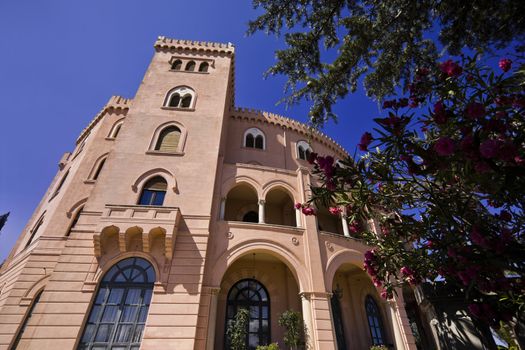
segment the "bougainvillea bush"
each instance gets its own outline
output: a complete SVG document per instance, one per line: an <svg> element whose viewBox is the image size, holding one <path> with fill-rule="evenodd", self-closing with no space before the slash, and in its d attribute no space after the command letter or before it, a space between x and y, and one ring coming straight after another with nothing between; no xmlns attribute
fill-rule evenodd
<svg viewBox="0 0 525 350"><path fill-rule="evenodd" d="M405 97L383 101L384 117L375 119L377 127L361 136L359 156L336 163L332 157L312 154L309 160L323 185L313 189L312 202L321 201L333 208L329 211L334 215L342 215L339 209L344 206L351 234L373 247L365 255L364 267L373 279L375 285L383 290L382 297L389 298L401 283L418 284L425 281L443 281L465 296L470 314L494 326L510 319L523 308L525 285L523 279L525 254L524 241L525 165L525 107L524 72L517 63L504 58L494 70L484 66L475 58L463 58L459 61L447 60L433 66L419 68L414 73ZM299 206L306 215L315 215L315 210L307 203ZM376 222L377 234L364 224L371 219Z"/></svg>

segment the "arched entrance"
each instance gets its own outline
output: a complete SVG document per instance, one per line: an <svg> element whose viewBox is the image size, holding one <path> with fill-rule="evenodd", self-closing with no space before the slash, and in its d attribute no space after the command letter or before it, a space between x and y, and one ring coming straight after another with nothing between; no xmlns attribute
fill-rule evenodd
<svg viewBox="0 0 525 350"><path fill-rule="evenodd" d="M331 307L334 329L339 349L358 350L368 348L373 345L383 344L389 346L393 343L390 331L386 324L387 316L383 305L385 301L379 295L369 276L359 267L350 263L344 263L337 269L333 278Z"/></svg>
<svg viewBox="0 0 525 350"><path fill-rule="evenodd" d="M247 341L248 349L254 350L257 345L264 345L274 342L284 344L284 329L278 325L278 319L283 312L290 310L301 311L301 301L299 295L299 287L294 275L287 265L276 257L268 253L260 251L252 251L242 256L232 263L226 271L221 282L218 300L214 349L229 349L226 335L227 325L233 318L238 309L242 307L248 308L250 312Z"/></svg>

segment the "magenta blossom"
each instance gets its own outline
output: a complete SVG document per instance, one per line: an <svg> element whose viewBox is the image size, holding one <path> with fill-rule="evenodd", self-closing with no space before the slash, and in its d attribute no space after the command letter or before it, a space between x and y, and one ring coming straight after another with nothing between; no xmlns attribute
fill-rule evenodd
<svg viewBox="0 0 525 350"><path fill-rule="evenodd" d="M330 214L335 215L333 216L337 216L341 214L342 213L342 209L338 207L330 207L329 210Z"/></svg>
<svg viewBox="0 0 525 350"><path fill-rule="evenodd" d="M307 216L317 215L316 214L316 212L314 208L310 207L303 207L302 209L302 213Z"/></svg>
<svg viewBox="0 0 525 350"><path fill-rule="evenodd" d="M510 59L506 58L501 58L498 64L501 69L505 72L509 71L511 68L512 62Z"/></svg>
<svg viewBox="0 0 525 350"><path fill-rule="evenodd" d="M361 137L360 142L358 145L360 150L363 151L367 151L368 147L372 141L373 139L372 134L369 132L365 132Z"/></svg>
<svg viewBox="0 0 525 350"><path fill-rule="evenodd" d="M456 77L462 74L462 67L456 62L454 62L450 59L440 64L439 69L449 77Z"/></svg>
<svg viewBox="0 0 525 350"><path fill-rule="evenodd" d="M470 119L478 119L484 117L486 113L485 107L483 104L476 102L472 102L467 105L465 113Z"/></svg>
<svg viewBox="0 0 525 350"><path fill-rule="evenodd" d="M295 203L294 208L296 209L300 209L304 206L300 203Z"/></svg>
<svg viewBox="0 0 525 350"><path fill-rule="evenodd" d="M453 140L451 138L447 137L442 137L434 144L434 149L439 156L449 156L453 154L455 149L455 145Z"/></svg>
<svg viewBox="0 0 525 350"><path fill-rule="evenodd" d="M433 118L436 123L437 124L441 125L446 123L448 118L447 117L447 113L444 105L442 101L438 101L434 106L433 114Z"/></svg>
<svg viewBox="0 0 525 350"><path fill-rule="evenodd" d="M480 145L480 154L485 158L493 158L497 156L502 145L502 142L498 140L494 140L490 139L485 141Z"/></svg>

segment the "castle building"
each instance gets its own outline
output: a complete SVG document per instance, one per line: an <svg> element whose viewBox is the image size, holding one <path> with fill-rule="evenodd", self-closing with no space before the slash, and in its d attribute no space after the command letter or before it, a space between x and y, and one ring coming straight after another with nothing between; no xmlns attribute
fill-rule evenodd
<svg viewBox="0 0 525 350"><path fill-rule="evenodd" d="M217 350L230 348L225 330L239 308L249 308L250 314L247 337L249 349L275 341L285 350L284 330L278 323L279 316L288 309L302 313L310 349L368 349L375 344L386 344L398 350L416 348L404 307L402 292L392 300L383 300L362 267L364 251L371 249L351 237L343 217L330 215L326 208L318 208L318 216L304 216L293 204L308 200L309 186L317 182L306 159L310 151L340 159L348 155L334 140L296 121L269 113L234 106L234 47L230 44L184 41L159 37L154 46L155 54L134 99L113 96L78 137L74 151L61 157L57 174L0 271L0 349L179 349Z"/></svg>

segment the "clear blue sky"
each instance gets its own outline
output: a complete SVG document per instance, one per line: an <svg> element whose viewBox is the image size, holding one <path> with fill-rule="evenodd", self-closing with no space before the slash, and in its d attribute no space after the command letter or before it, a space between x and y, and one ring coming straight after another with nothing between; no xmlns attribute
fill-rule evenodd
<svg viewBox="0 0 525 350"><path fill-rule="evenodd" d="M0 2L0 195L0 213L11 212L8 222L0 234L0 262L6 257L57 171L57 164L62 154L73 149L75 141L80 132L108 100L111 95L133 97L153 54L153 44L158 34L174 38L207 41L232 42L236 47L236 106L255 108L274 112L302 121L306 120L308 105L304 104L287 109L275 103L283 96L284 77L263 78L263 73L274 61L274 51L283 45L282 40L261 33L246 38L247 22L257 16L249 0L164 1L114 0L109 1L33 0L8 0ZM378 106L361 92L349 97L335 108L341 119L338 125L329 124L324 131L353 153L362 133L372 127L371 119L378 116Z"/></svg>

